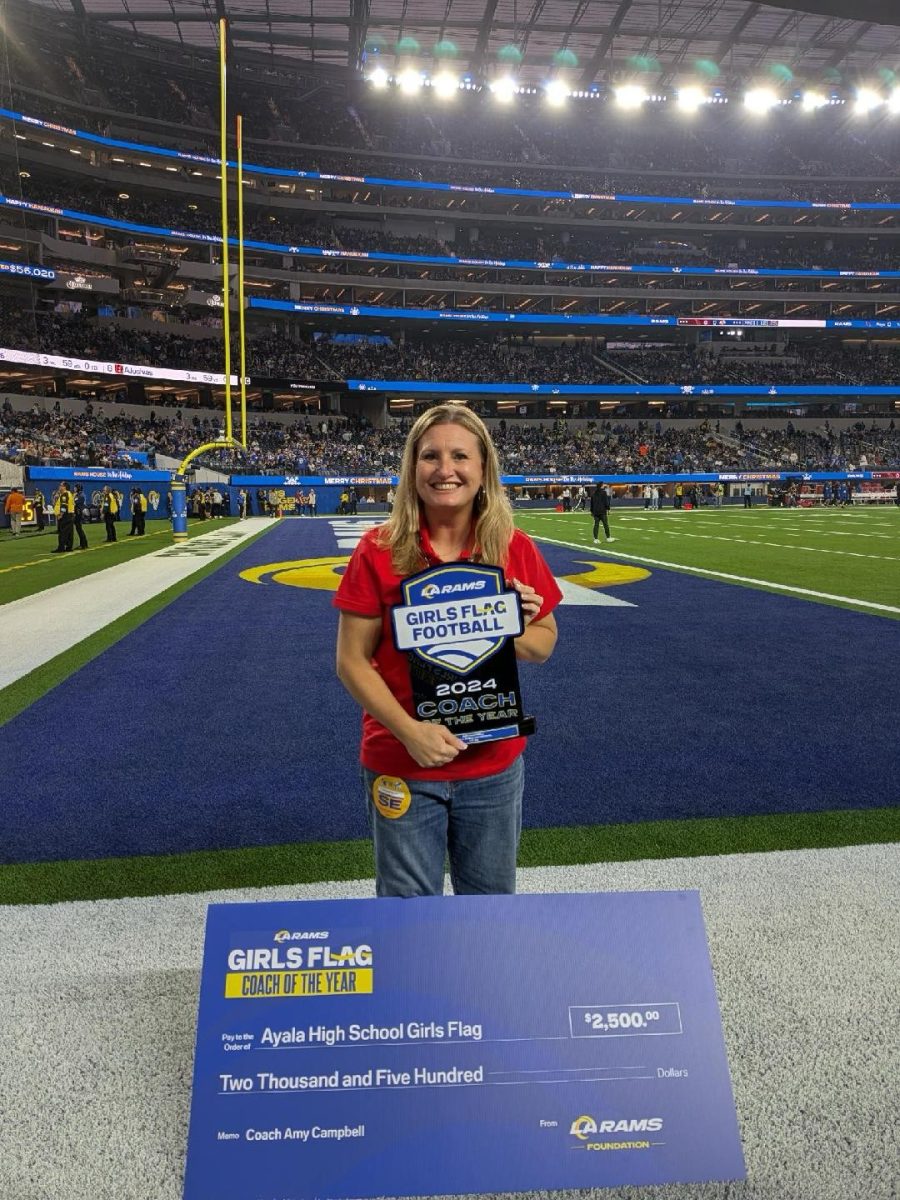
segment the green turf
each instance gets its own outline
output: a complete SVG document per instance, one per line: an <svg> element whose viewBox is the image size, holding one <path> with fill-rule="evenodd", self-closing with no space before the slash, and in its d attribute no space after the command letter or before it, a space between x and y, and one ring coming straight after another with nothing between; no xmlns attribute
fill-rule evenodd
<svg viewBox="0 0 900 1200"><path fill-rule="evenodd" d="M147 533L142 537L129 537L127 523L120 522L117 529L118 541L109 544L105 543L105 527L101 522L85 525L85 532L90 549L59 555L51 554L57 543L56 531L29 532L14 538L7 532L0 539L0 604L4 604L161 549L172 542L171 526L167 520L147 521ZM238 518L223 518L209 521L191 520L188 524L188 538L233 524Z"/></svg>
<svg viewBox="0 0 900 1200"><path fill-rule="evenodd" d="M275 526L269 525L261 529L259 533L241 542L220 557L202 567L187 578L135 608L97 632L0 691L0 726L9 721L84 665L137 627L205 577L218 569ZM222 520L214 523L200 521L189 524L189 538L235 522ZM165 544L157 539L146 547L142 545L138 553L146 553ZM63 557L64 563L69 560L69 555ZM102 565L107 566L111 563L107 560Z"/></svg>
<svg viewBox="0 0 900 1200"><path fill-rule="evenodd" d="M372 877L375 869L368 840L284 845L170 855L22 864L0 867L0 904L31 904L321 882ZM818 848L900 841L900 807L888 808L531 830L523 832L519 861L525 867Z"/></svg>
<svg viewBox="0 0 900 1200"><path fill-rule="evenodd" d="M754 581L740 584L779 592L778 585L830 595L834 599L782 592L817 602L834 604L897 619L900 615L900 509L891 505L841 509L781 509L728 507L718 510L644 512L641 508L614 507L610 521L615 543L597 547L592 544L592 521L588 513L560 514L553 512L519 512L518 523L531 535L631 560L670 564L675 569L713 572ZM888 612L865 605L887 605Z"/></svg>

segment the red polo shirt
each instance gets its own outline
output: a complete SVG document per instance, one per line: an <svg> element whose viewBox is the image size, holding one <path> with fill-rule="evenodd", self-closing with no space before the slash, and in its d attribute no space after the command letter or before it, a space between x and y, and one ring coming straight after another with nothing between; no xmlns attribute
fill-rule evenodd
<svg viewBox="0 0 900 1200"><path fill-rule="evenodd" d="M410 714L414 715L412 687L406 655L394 647L389 609L402 602L401 585L404 578L393 571L390 549L378 546L379 528L373 528L365 533L354 552L342 578L333 602L337 608L356 615L382 618L382 634L372 661L395 697ZM524 750L526 738L518 737L492 743L471 745L449 764L436 768L425 768L418 765L398 739L365 711L360 759L364 767L378 773L416 779L447 780L476 778L496 774L506 769ZM504 574L508 582L515 578L530 585L544 599L537 620L551 613L563 597L558 585L535 543L523 532L515 530ZM424 526L421 532L422 550L430 565L440 564ZM469 558L467 550L460 558Z"/></svg>

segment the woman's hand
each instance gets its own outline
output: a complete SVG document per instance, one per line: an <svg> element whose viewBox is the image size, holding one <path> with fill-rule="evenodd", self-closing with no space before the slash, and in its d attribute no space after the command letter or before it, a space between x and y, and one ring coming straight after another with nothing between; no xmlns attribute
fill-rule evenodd
<svg viewBox="0 0 900 1200"><path fill-rule="evenodd" d="M542 607L544 598L540 595L529 585L513 577L511 583L520 596L522 608L524 625L528 626L538 615Z"/></svg>
<svg viewBox="0 0 900 1200"><path fill-rule="evenodd" d="M407 751L421 768L434 768L444 766L454 760L461 752L467 748L467 744L455 736L444 726L427 722L417 722L414 728L402 740Z"/></svg>

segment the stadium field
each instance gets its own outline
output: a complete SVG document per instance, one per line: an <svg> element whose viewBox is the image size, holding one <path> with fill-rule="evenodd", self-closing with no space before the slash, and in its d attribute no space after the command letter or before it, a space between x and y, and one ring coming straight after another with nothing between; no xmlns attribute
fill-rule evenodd
<svg viewBox="0 0 900 1200"><path fill-rule="evenodd" d="M620 508L612 512L611 530L616 542L606 546L601 528L601 548L620 558L641 560L671 569L693 572L747 587L757 587L896 618L900 616L900 509L892 505L867 508L770 509L766 507L652 511ZM588 513L520 513L519 522L533 536L592 548L592 520Z"/></svg>
<svg viewBox="0 0 900 1200"><path fill-rule="evenodd" d="M565 592L559 649L543 668L522 667L523 690L539 726L529 746L523 865L544 865L900 840L891 688L900 668L897 513L739 511L648 514L618 507L613 513L615 543L595 548L586 514L523 513L520 522L537 536ZM0 851L0 902L21 903L366 877L372 868L355 764L359 713L333 675L335 616L330 596L367 519L282 520L91 639L0 692L0 773L14 784L6 806L8 834ZM97 587L114 587L115 573L105 572ZM69 555L49 569L69 569Z"/></svg>

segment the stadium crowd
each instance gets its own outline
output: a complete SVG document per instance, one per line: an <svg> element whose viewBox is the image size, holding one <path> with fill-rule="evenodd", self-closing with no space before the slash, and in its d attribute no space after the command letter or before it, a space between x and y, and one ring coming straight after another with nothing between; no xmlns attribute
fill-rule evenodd
<svg viewBox="0 0 900 1200"><path fill-rule="evenodd" d="M573 338L554 345L535 344L504 337L436 340L412 336L395 342L385 338L299 340L288 331L248 327L247 364L251 377L342 382L346 379L423 380L454 382L597 384L621 382L682 384L749 383L761 384L888 385L897 382L898 355L866 345L846 347L817 341L765 346L768 353L728 352L717 353L695 347L657 344L640 350L602 349L602 344ZM0 346L51 354L176 369L221 371L223 358L221 332L197 326L198 337L132 327L113 318L29 311L13 300L0 301ZM233 361L237 361L237 341L232 346Z"/></svg>
<svg viewBox="0 0 900 1200"><path fill-rule="evenodd" d="M536 472L623 473L709 471L780 466L801 470L850 469L862 466L900 467L900 435L893 424L832 431L828 423L812 432L736 424L733 435L725 435L710 423L682 428L644 422L629 426L611 421L531 423L500 420L492 426L503 469L509 473ZM15 411L7 400L0 410L0 457L15 463L110 466L130 461L130 454L149 455L151 466L158 453L179 459L201 442L223 435L219 423L183 414L159 417L154 410L147 419L103 412L89 404L80 415L34 406L30 412ZM328 474L397 472L408 427L409 419L396 419L384 428L375 428L363 419L330 417L318 423L303 418L290 425L253 418L246 449L209 451L198 461L226 472Z"/></svg>

